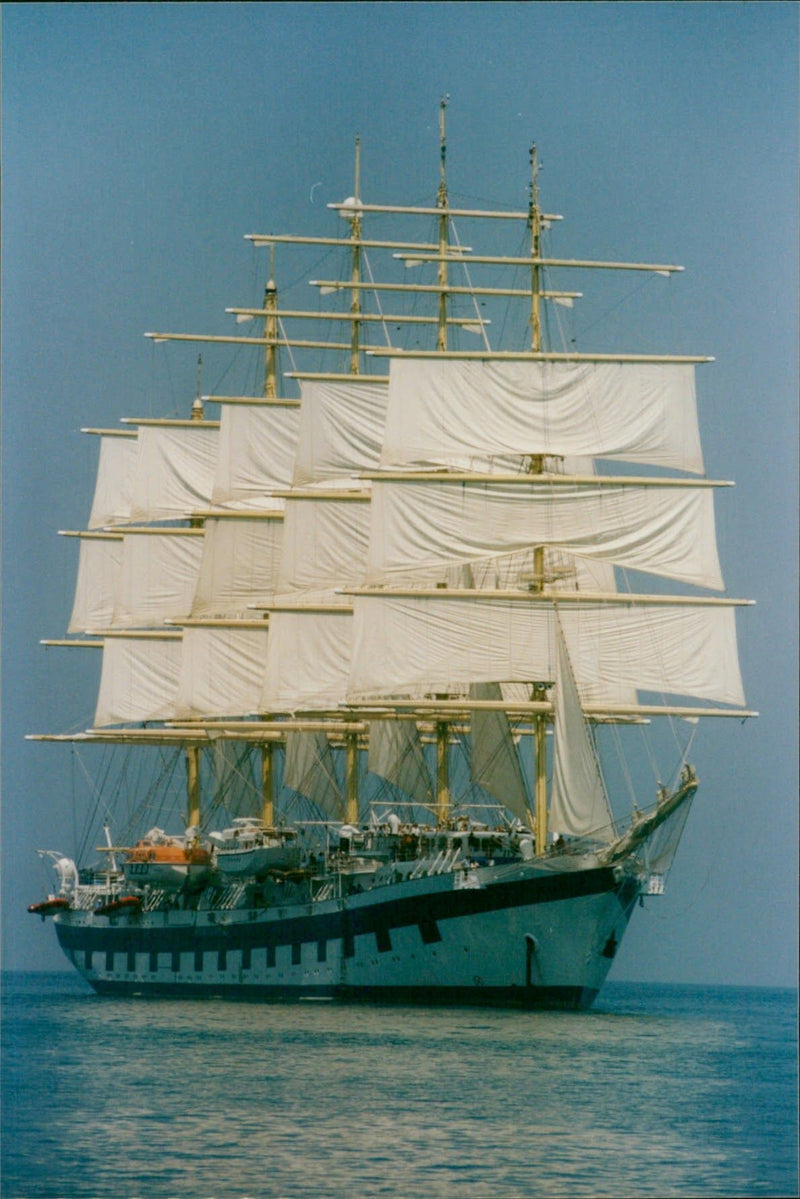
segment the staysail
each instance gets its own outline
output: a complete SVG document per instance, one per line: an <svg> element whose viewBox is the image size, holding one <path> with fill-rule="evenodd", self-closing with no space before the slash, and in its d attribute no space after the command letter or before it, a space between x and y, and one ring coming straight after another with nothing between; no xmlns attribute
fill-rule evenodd
<svg viewBox="0 0 800 1199"><path fill-rule="evenodd" d="M369 770L390 782L411 798L426 807L432 807L434 798L430 774L424 755L417 726L412 720L379 720L370 722L368 764Z"/></svg>
<svg viewBox="0 0 800 1199"><path fill-rule="evenodd" d="M606 841L613 840L614 824L596 754L586 724L572 670L563 632L557 628L557 671L553 691L554 729L553 781L551 794L549 824L552 831L563 835L579 837L593 836Z"/></svg>
<svg viewBox="0 0 800 1199"><path fill-rule="evenodd" d="M505 711L476 709L470 716L470 773L472 781L480 785L513 813L524 825L530 821L531 803L521 767L517 748L512 735L508 717ZM475 683L470 688L470 699L498 700L502 698L501 685L494 683Z"/></svg>

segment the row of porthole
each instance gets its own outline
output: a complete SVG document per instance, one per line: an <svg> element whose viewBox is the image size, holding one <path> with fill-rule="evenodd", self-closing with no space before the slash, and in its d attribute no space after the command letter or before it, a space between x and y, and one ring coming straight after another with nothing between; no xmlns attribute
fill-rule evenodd
<svg viewBox="0 0 800 1199"><path fill-rule="evenodd" d="M195 951L195 969L193 977L202 977L206 970L204 963L205 955L215 951ZM150 959L148 973L153 974L163 969L167 969L167 965L159 965L158 958L168 953L148 955ZM217 951L217 972L224 973L228 972L227 957L227 950ZM127 953L128 961L126 970L116 974L139 974L136 965L136 953ZM301 943L295 943L292 947L292 966L302 966ZM83 952L83 968L89 971L93 970L94 953L91 949ZM239 970L246 973L252 969L250 951L244 951ZM272 970L276 968L275 947L267 947L267 955L266 968ZM183 978L180 974L180 953L171 953L171 972ZM105 973L114 973L114 959L117 955L108 951L105 956ZM327 961L327 942L324 942L325 950L318 958L318 962ZM351 951L343 956L348 959L354 957L352 942L346 948ZM394 953L391 960L398 963L405 959ZM77 965L78 952L74 950L71 955L73 962ZM373 958L370 964L378 966L380 958ZM436 949L428 949L435 958L437 954ZM408 960L414 960L415 953L408 955Z"/></svg>

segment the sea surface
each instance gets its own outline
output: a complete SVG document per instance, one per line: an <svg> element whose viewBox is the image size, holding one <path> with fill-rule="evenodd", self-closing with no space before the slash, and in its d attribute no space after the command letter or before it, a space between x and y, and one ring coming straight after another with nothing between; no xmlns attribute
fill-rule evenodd
<svg viewBox="0 0 800 1199"><path fill-rule="evenodd" d="M72 974L7 974L3 976L2 1197L10 1199L358 1199L375 1195L417 1199L508 1199L526 1196L797 1196L797 994L791 990L607 984L592 1012L580 1014L353 1006L314 1002L275 1006L229 1002L98 998Z"/></svg>

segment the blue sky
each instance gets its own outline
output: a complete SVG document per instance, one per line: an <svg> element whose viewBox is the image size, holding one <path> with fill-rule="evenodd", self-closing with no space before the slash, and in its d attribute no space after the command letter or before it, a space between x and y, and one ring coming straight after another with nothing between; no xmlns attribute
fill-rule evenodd
<svg viewBox="0 0 800 1199"><path fill-rule="evenodd" d="M564 256L682 263L686 273L635 292L633 284L591 281L592 295L573 317L573 332L582 348L710 354L716 361L698 373L700 420L708 475L738 481L718 502L720 551L730 593L759 601L739 624L745 688L760 721L705 723L693 754L702 784L667 891L634 920L613 971L616 978L770 984L796 982L797 827L797 5L780 3L5 5L3 9L3 945L6 966L61 968L53 936L24 913L42 885L34 848L72 846L76 765L68 749L24 742L24 733L89 727L93 706L92 666L77 652L43 650L38 639L63 635L71 607L76 548L54 531L86 525L96 451L81 426L114 426L121 416L185 412L195 389L196 349L150 346L141 336L146 329L229 332L225 306L258 302L265 264L242 239L249 231L331 232L327 203L352 193L354 135L362 138L362 196L377 202L432 202L438 181L438 102L448 92L448 181L454 199L524 206L531 139L540 147L542 206L566 216L552 243ZM214 390L227 367L209 352L203 389Z"/></svg>

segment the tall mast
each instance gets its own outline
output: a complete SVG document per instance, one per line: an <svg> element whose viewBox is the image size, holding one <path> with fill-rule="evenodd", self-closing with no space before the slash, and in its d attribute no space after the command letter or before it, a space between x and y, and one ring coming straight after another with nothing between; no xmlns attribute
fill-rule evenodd
<svg viewBox="0 0 800 1199"><path fill-rule="evenodd" d="M202 397L202 354L200 354L197 361L196 384L196 393L191 410L191 419L194 421L202 421L204 418L204 405Z"/></svg>
<svg viewBox="0 0 800 1199"><path fill-rule="evenodd" d="M200 795L200 755L201 751L199 746L186 746L187 782L188 816L187 826L199 828L201 820Z"/></svg>
<svg viewBox="0 0 800 1199"><path fill-rule="evenodd" d="M440 182L437 196L438 222L438 249L437 282L439 290L437 333L437 350L446 351L448 347L447 338L447 294L448 272L446 258L448 247L448 197L446 180L446 110L448 97L444 96L440 103L439 125L440 139ZM440 719L436 724L436 804L437 824L438 828L446 828L449 822L450 804L449 760L449 722Z"/></svg>
<svg viewBox="0 0 800 1199"><path fill-rule="evenodd" d="M445 169L446 165L446 149L445 114L448 96L444 96L440 103L440 181L437 198L437 208L440 214L438 220L438 257L437 281L439 289L437 349L441 351L447 351L447 292L448 272L445 257L448 247L448 200Z"/></svg>
<svg viewBox="0 0 800 1199"><path fill-rule="evenodd" d="M531 175L529 216L528 221L531 234L531 257L534 261L531 271L531 347L533 352L540 352L542 348L541 319L540 301L541 297L540 265L538 261L541 257L541 217L538 200L536 144L532 143L530 150Z"/></svg>
<svg viewBox="0 0 800 1199"><path fill-rule="evenodd" d="M357 375L360 370L359 354L360 344L361 291L358 285L361 280L361 256L362 222L360 207L360 138L357 134L355 143L354 209L350 218L352 248L351 281L352 285L350 310L351 322L350 374ZM359 817L358 766L358 732L348 732L345 736L345 816L347 823L356 825Z"/></svg>
<svg viewBox="0 0 800 1199"><path fill-rule="evenodd" d="M358 747L359 737L358 732L348 731L345 735L346 779L346 812L345 819L348 824L357 824L359 817L358 788Z"/></svg>
<svg viewBox="0 0 800 1199"><path fill-rule="evenodd" d="M541 304L541 268L539 262L541 255L541 217L538 198L536 144L532 143L529 151L531 170L529 215L528 221L531 239L531 341L532 352L542 352ZM533 716L535 756L534 812L535 820L536 854L545 853L547 841L547 716L541 712ZM545 588L545 553L543 545L534 548L534 575L532 590L540 594ZM529 466L529 474L540 475L544 469L544 455L532 455ZM540 681L533 684L532 701L546 701L546 685Z"/></svg>
<svg viewBox="0 0 800 1199"><path fill-rule="evenodd" d="M446 720L437 720L435 725L436 741L436 811L438 828L447 828L449 822L450 806L449 761L449 736L450 726Z"/></svg>
<svg viewBox="0 0 800 1199"><path fill-rule="evenodd" d="M267 825L272 827L275 823L274 796L274 761L273 756L274 744L269 741L265 741L261 748L261 819Z"/></svg>
<svg viewBox="0 0 800 1199"><path fill-rule="evenodd" d="M266 349L265 356L265 373L264 392L265 398L273 399L277 397L277 341L278 329L277 306L277 290L274 278L274 246L270 246L270 273L264 296Z"/></svg>
<svg viewBox="0 0 800 1199"><path fill-rule="evenodd" d="M361 308L359 284L361 280L361 255L362 221L360 206L360 139L357 135L355 146L355 180L354 203L352 215L348 214L351 225L352 259L351 278L352 287L350 308L351 324L350 373L355 375L359 373L360 324Z"/></svg>

